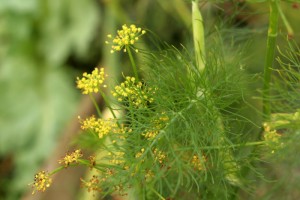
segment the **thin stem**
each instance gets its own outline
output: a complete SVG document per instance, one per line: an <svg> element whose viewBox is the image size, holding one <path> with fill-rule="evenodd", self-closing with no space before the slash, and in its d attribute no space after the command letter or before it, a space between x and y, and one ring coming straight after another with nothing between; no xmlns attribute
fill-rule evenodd
<svg viewBox="0 0 300 200"><path fill-rule="evenodd" d="M78 163L83 164L81 165L91 166L91 162L87 160L82 159L78 159Z"/></svg>
<svg viewBox="0 0 300 200"><path fill-rule="evenodd" d="M133 57L129 46L127 44L126 46L126 50L128 53L132 66L135 77L137 81L138 83L139 81L139 79L137 69L136 64Z"/></svg>
<svg viewBox="0 0 300 200"><path fill-rule="evenodd" d="M65 167L63 166L61 166L57 168L50 173L48 174L51 175L55 174L63 169L65 169Z"/></svg>
<svg viewBox="0 0 300 200"><path fill-rule="evenodd" d="M108 107L112 114L115 120L116 119L117 119L116 115L115 115L114 111L110 105L109 99L108 101L106 94L105 96L105 93L100 90L100 93L104 100L107 107Z"/></svg>
<svg viewBox="0 0 300 200"><path fill-rule="evenodd" d="M88 166L89 166L90 168L91 164L89 160L79 159L78 158L78 163L79 163L83 165ZM48 174L51 175L55 174L62 170L66 168L65 166L61 166L55 169L50 173ZM75 164L74 163L70 164L70 166L76 166L79 164Z"/></svg>
<svg viewBox="0 0 300 200"><path fill-rule="evenodd" d="M192 1L192 16L193 34L194 42L195 56L197 65L201 72L202 71L203 71L205 67L205 41L204 32L203 21L201 13L199 8L198 5L199 0L194 0L196 1Z"/></svg>
<svg viewBox="0 0 300 200"><path fill-rule="evenodd" d="M89 94L92 101L96 109L97 113L99 117L102 117L102 114L98 105L93 95L91 94Z"/></svg>
<svg viewBox="0 0 300 200"><path fill-rule="evenodd" d="M292 27L291 26L289 22L282 11L282 10L279 4L277 4L277 7L282 20L287 29L289 39L290 38L294 36L294 32Z"/></svg>
<svg viewBox="0 0 300 200"><path fill-rule="evenodd" d="M241 147L245 147L254 146L263 145L267 142L265 141L257 141L255 142L249 142L242 144L236 144L220 146L211 146L199 147L199 149L204 150L212 150L229 149ZM186 150L192 150L193 148L189 149L191 148L182 148L178 149L179 151Z"/></svg>
<svg viewBox="0 0 300 200"><path fill-rule="evenodd" d="M236 144L225 146L217 146L203 147L203 149L224 149L231 148L242 147L253 146L262 145L266 143L265 141L257 141L255 142L250 142L243 144Z"/></svg>
<svg viewBox="0 0 300 200"><path fill-rule="evenodd" d="M101 94L106 104L106 105L109 109L115 120L116 118L117 120L117 117L113 109L110 104L109 100L107 98L106 94L100 90L100 94ZM116 120L116 122L119 128L121 128L121 127L120 123Z"/></svg>
<svg viewBox="0 0 300 200"><path fill-rule="evenodd" d="M271 111L270 96L270 91L271 73L271 69L273 65L275 54L276 44L276 40L278 32L278 19L279 17L278 4L277 0L270 0L270 7L269 26L268 30L267 47L267 51L265 60L264 71L264 76L263 97L263 114L264 120L269 120L270 118Z"/></svg>
<svg viewBox="0 0 300 200"><path fill-rule="evenodd" d="M151 187L151 189L150 187L151 191L155 193L159 198L159 199L164 200L165 200L165 198L159 194L156 190Z"/></svg>

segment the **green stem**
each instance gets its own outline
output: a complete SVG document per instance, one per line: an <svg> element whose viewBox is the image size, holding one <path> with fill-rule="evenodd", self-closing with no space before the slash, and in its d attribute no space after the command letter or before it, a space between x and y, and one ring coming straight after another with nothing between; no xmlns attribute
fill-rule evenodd
<svg viewBox="0 0 300 200"><path fill-rule="evenodd" d="M137 69L136 64L133 57L129 46L127 44L126 46L126 50L128 53L132 66L135 77L137 81L138 83L139 81L139 79Z"/></svg>
<svg viewBox="0 0 300 200"><path fill-rule="evenodd" d="M106 105L109 109L115 120L116 118L117 120L117 117L113 109L110 104L109 100L107 98L106 94L100 90L100 93L104 100ZM120 124L116 119L118 127L121 128L121 125Z"/></svg>
<svg viewBox="0 0 300 200"><path fill-rule="evenodd" d="M241 147L245 147L254 146L263 145L267 142L265 141L257 141L255 142L249 142L242 144L238 144L219 146L211 146L199 147L199 149L204 150L212 150L229 149ZM179 151L186 150L192 150L195 148L182 148L178 149Z"/></svg>
<svg viewBox="0 0 300 200"><path fill-rule="evenodd" d="M156 190L151 187L151 189L150 187L151 191L155 193L159 198L159 199L164 200L165 200L165 198L159 194Z"/></svg>
<svg viewBox="0 0 300 200"><path fill-rule="evenodd" d="M254 142L250 142L243 144L237 144L222 146L210 146L201 148L200 146L200 149L206 149L204 150L213 149L225 149L234 148L241 147L254 146L261 145L265 144L265 141L258 141Z"/></svg>
<svg viewBox="0 0 300 200"><path fill-rule="evenodd" d="M86 166L90 166L91 164L89 160L82 159L78 159L78 163L79 163Z"/></svg>
<svg viewBox="0 0 300 200"><path fill-rule="evenodd" d="M89 166L89 168L91 164L89 160L79 159L78 158L78 163L83 164L81 165ZM48 174L51 175L55 174L62 170L66 168L65 166L61 166L57 168L50 173ZM71 163L70 166L77 166L78 164Z"/></svg>
<svg viewBox="0 0 300 200"><path fill-rule="evenodd" d="M51 175L55 174L63 169L65 169L65 167L63 166L61 166L57 168L50 173L48 174Z"/></svg>
<svg viewBox="0 0 300 200"><path fill-rule="evenodd" d="M289 22L282 11L282 10L279 4L277 4L277 7L282 20L287 29L289 39L290 38L294 36L294 32L292 27L291 26Z"/></svg>
<svg viewBox="0 0 300 200"><path fill-rule="evenodd" d="M99 117L102 117L102 114L96 101L93 95L91 94L89 94L92 101L96 109L97 113Z"/></svg>
<svg viewBox="0 0 300 200"><path fill-rule="evenodd" d="M116 119L117 119L116 115L115 115L114 111L110 105L110 103L108 99L107 98L107 97L104 92L100 91L100 93L104 100L106 105L109 109L115 120Z"/></svg>
<svg viewBox="0 0 300 200"><path fill-rule="evenodd" d="M273 65L275 54L276 44L276 40L278 32L278 19L279 17L278 4L277 0L270 0L270 7L269 26L268 30L267 47L267 51L265 60L264 71L264 75L263 96L263 114L264 120L269 120L270 118L271 111L270 96L270 91L271 73L271 69Z"/></svg>
<svg viewBox="0 0 300 200"><path fill-rule="evenodd" d="M195 53L195 57L197 65L201 72L202 71L203 71L205 67L205 41L204 32L203 21L201 13L199 8L198 5L199 0L194 0L196 1L192 1L192 17L193 33L194 43Z"/></svg>

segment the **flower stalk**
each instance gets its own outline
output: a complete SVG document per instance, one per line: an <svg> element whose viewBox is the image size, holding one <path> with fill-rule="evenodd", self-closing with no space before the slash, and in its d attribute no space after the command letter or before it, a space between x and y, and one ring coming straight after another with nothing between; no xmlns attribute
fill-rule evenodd
<svg viewBox="0 0 300 200"><path fill-rule="evenodd" d="M288 20L285 16L279 4L277 4L278 11L283 23L285 26L287 30L288 36L289 39L294 37L294 33L293 29Z"/></svg>
<svg viewBox="0 0 300 200"><path fill-rule="evenodd" d="M202 72L205 68L205 40L203 23L203 19L200 10L198 6L199 0L196 0L192 1L192 14L193 32L194 42L195 56L196 62L200 72ZM235 170L238 170L238 166L234 159L234 157L230 148L228 148L219 152L219 156L226 158L224 159L228 161L225 165L224 163L224 167L228 172L227 176L226 174L226 179L232 184L236 186L240 185L240 181ZM226 145L225 144L225 135L224 126L223 122L222 117L218 108L215 108L216 115L218 115L218 117L216 123L216 130L219 134L219 139L215 145L219 147L220 146L228 146ZM236 169L234 170L231 169Z"/></svg>
<svg viewBox="0 0 300 200"><path fill-rule="evenodd" d="M112 107L111 106L110 102L107 97L105 93L102 91L100 91L100 93L104 100L106 104L106 105L109 109L115 120L116 118L117 120L117 117Z"/></svg>
<svg viewBox="0 0 300 200"><path fill-rule="evenodd" d="M203 71L205 67L205 41L204 32L203 21L201 13L199 8L198 5L199 0L194 0L196 1L192 1L192 14L193 34L194 42L195 56L197 65L201 72L202 71Z"/></svg>
<svg viewBox="0 0 300 200"><path fill-rule="evenodd" d="M89 94L91 101L92 99L93 105L94 105L96 110L99 117L102 117L102 113L93 95L91 94Z"/></svg>
<svg viewBox="0 0 300 200"><path fill-rule="evenodd" d="M132 53L129 46L126 46L126 50L129 56L131 64L133 69L134 75L137 81L138 82L139 82L139 78L137 69L136 64L133 57Z"/></svg>
<svg viewBox="0 0 300 200"><path fill-rule="evenodd" d="M265 121L269 121L271 113L270 94L271 72L272 67L274 63L275 52L276 46L276 42L278 31L278 21L279 17L278 2L277 0L271 0L270 3L270 7L269 24L267 40L267 49L264 68L264 74L263 95L263 116Z"/></svg>

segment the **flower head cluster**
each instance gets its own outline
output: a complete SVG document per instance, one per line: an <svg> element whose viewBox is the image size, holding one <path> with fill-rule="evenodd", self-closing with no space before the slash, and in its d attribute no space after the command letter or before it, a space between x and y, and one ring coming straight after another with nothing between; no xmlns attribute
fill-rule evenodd
<svg viewBox="0 0 300 200"><path fill-rule="evenodd" d="M112 47L111 53L113 53L116 51L120 51L123 49L124 52L126 52L126 46L131 46L135 44L139 39L140 36L145 34L146 32L147 31L143 30L135 25L131 25L128 27L125 23L122 27L122 30L118 30L117 32L117 36L116 36L112 39L112 37L112 35L107 35L107 37L111 39L113 44ZM106 44L110 44L110 42L106 41ZM135 49L136 52L139 52L137 51L139 50Z"/></svg>
<svg viewBox="0 0 300 200"><path fill-rule="evenodd" d="M107 153L109 154L107 155L111 157L109 161L111 163L117 165L123 164L125 162L123 157L125 153L126 152L115 151L117 152L110 153L112 152Z"/></svg>
<svg viewBox="0 0 300 200"><path fill-rule="evenodd" d="M97 68L95 68L92 72L91 74L86 73L83 73L83 77L80 79L81 78L77 77L77 88L81 89L83 94L97 93L98 92L100 87L104 82L106 76L104 72L104 68L101 68L100 70ZM106 87L106 85L103 85L103 87Z"/></svg>
<svg viewBox="0 0 300 200"><path fill-rule="evenodd" d="M201 161L199 157L200 156L194 155L193 156L191 162L192 165L195 170L199 170L200 171L204 169L203 162L207 160L206 159L205 156L202 156Z"/></svg>
<svg viewBox="0 0 300 200"><path fill-rule="evenodd" d="M50 188L51 182L52 184L52 179L51 179L49 174L47 172L43 171L40 172L36 174L34 179L34 183L32 183L33 192L32 193L33 195L36 191L40 191L44 192L49 186Z"/></svg>
<svg viewBox="0 0 300 200"><path fill-rule="evenodd" d="M59 164L64 164L65 167L67 167L72 163L78 163L78 159L82 157L83 155L80 149L78 149L76 150L71 153L66 154L66 155L63 159L59 160Z"/></svg>
<svg viewBox="0 0 300 200"><path fill-rule="evenodd" d="M93 169L91 168L95 167L96 163L96 156L92 155L90 157L89 155L90 168Z"/></svg>
<svg viewBox="0 0 300 200"><path fill-rule="evenodd" d="M100 182L98 176L94 175L93 175L91 179L88 181L86 181L82 179L80 179L81 181L81 186L87 188L88 192L101 192L100 185L99 187Z"/></svg>
<svg viewBox="0 0 300 200"><path fill-rule="evenodd" d="M152 140L153 139L158 135L159 131L160 130L154 129L156 130L151 130L147 131L144 133L142 135L149 140Z"/></svg>
<svg viewBox="0 0 300 200"><path fill-rule="evenodd" d="M115 128L114 126L113 132L114 134L112 138L113 139L112 142L115 143L118 141L119 141L123 142L126 138L132 131L133 130L129 127L123 124L120 124L119 126Z"/></svg>
<svg viewBox="0 0 300 200"><path fill-rule="evenodd" d="M267 146L272 149L272 153L274 153L276 148L277 149L282 148L283 144L280 140L281 139L281 135L276 132L278 131L274 130L271 130L270 126L266 123L264 125L264 139L267 143Z"/></svg>
<svg viewBox="0 0 300 200"><path fill-rule="evenodd" d="M156 148L153 150L153 152L155 161L157 161L161 164L165 161L167 157L165 152L161 151Z"/></svg>
<svg viewBox="0 0 300 200"><path fill-rule="evenodd" d="M97 133L100 139L104 137L106 135L113 131L113 129L117 128L117 124L112 121L111 119L105 120L104 120L100 118L96 119L95 116L91 116L91 117L84 120L80 120L80 117L78 117L80 121L82 130L89 130L93 131Z"/></svg>
<svg viewBox="0 0 300 200"><path fill-rule="evenodd" d="M127 102L137 108L142 108L146 107L148 103L152 103L154 100L153 96L155 93L156 89L150 88L152 87L147 87L140 82L137 82L135 78L127 76L125 79L125 81L120 84L121 85L116 86L114 91L112 91L112 95L117 98L119 102Z"/></svg>
<svg viewBox="0 0 300 200"><path fill-rule="evenodd" d="M155 175L151 169L149 169L145 171L145 178L146 182L150 182L151 181L154 176L155 178Z"/></svg>
<svg viewBox="0 0 300 200"><path fill-rule="evenodd" d="M123 184L121 183L118 184L114 186L114 190L119 194L117 195L123 196L127 196L128 194L128 193L124 191L126 191Z"/></svg>
<svg viewBox="0 0 300 200"><path fill-rule="evenodd" d="M164 128L166 124L169 120L168 116L163 113L162 113L160 117L158 118L154 118L156 119L152 120L152 125L153 127L147 130L143 133L142 134L143 136L149 140L151 140L155 138L158 134L160 130Z"/></svg>
<svg viewBox="0 0 300 200"><path fill-rule="evenodd" d="M135 154L135 158L139 158L144 154L145 150L143 147L140 151ZM144 159L141 161L144 162Z"/></svg>

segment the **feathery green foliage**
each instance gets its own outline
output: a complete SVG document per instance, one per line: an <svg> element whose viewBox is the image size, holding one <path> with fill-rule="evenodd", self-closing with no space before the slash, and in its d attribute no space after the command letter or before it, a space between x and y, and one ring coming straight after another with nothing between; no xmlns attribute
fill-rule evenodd
<svg viewBox="0 0 300 200"><path fill-rule="evenodd" d="M134 73L134 78L124 73L122 81L109 81L108 85L104 84L101 76L97 74L92 78L86 77L76 80L81 89L97 86L94 80L99 81L112 95L107 95L99 85L99 92L102 96L111 115L105 115L94 101L99 116L80 120L81 128L85 131L84 142L97 151L95 157L85 158L73 157L68 153L64 159L67 167L79 164L95 169L95 175L89 180L81 180L83 186L104 198L110 195L120 195L132 199L239 199L244 195L248 197L258 192L253 180L261 180L266 182L263 169L264 162L280 157L281 152L293 143L292 139L298 138L299 133L298 83L299 52L291 45L284 56L288 61L279 60L281 68L275 70L274 58L279 14L277 1L269 1L271 9L265 68L263 79L264 86L262 96L263 110L259 112L250 99L255 91L249 88L254 79L243 70L243 45L238 45L240 41L225 44L226 36L223 36L217 26L208 37L204 37L203 24L199 22L201 14L198 6L198 1L192 1L193 11L198 13L194 22L194 43L193 48L182 46L178 48L162 42L148 32L144 37L155 42L151 50L139 49L133 46L140 39L138 34L143 30L134 26L122 25L124 32L118 31L116 37L111 41L118 44L112 48L127 53ZM44 191L51 183L47 174L44 179L34 180L33 189ZM141 57L140 62L136 62L136 55L129 50L134 49ZM275 106L285 105L288 101L289 109ZM255 120L244 113L245 110L252 115ZM87 92L87 93L98 92L98 88ZM273 77L272 69L279 74ZM279 80L273 84L271 77ZM290 95L294 97L287 99L285 95Z"/></svg>

